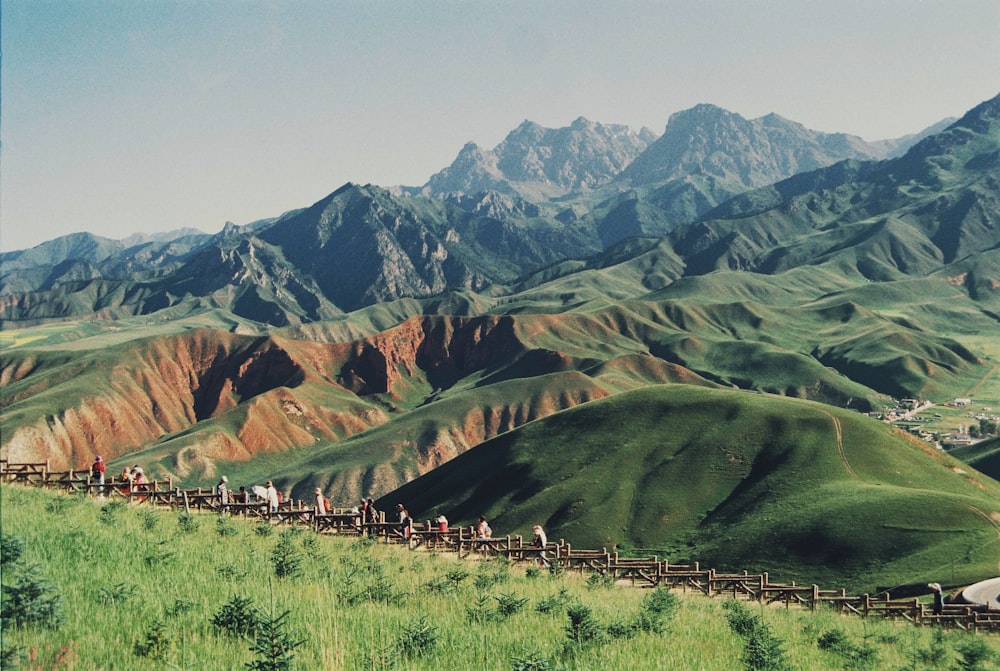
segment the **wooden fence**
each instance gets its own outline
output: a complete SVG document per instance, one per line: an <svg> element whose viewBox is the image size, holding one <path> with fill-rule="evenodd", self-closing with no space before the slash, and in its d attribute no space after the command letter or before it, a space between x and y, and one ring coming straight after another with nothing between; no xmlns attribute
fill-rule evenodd
<svg viewBox="0 0 1000 671"><path fill-rule="evenodd" d="M1000 611L982 605L946 604L939 616L917 598L893 599L887 593L878 597L846 595L845 590L824 590L815 585L771 582L768 573L728 573L702 568L697 564L672 564L655 556L645 558L623 557L604 548L599 550L574 548L563 540L548 543L543 551L516 535L486 539L478 537L473 527L439 529L436 523L411 524L405 529L397 522L387 522L381 512L374 521L364 522L356 509L336 508L325 514L317 514L315 508L300 501L285 501L273 513L263 501L223 503L212 488L174 489L170 480L133 485L107 477L101 486L86 471L50 471L48 462L12 464L0 459L0 482L59 489L67 492L103 496L135 503L191 511L205 511L247 517L278 525L304 525L318 533L374 537L386 542L438 552L455 552L461 557L474 556L484 558L503 556L515 561L530 561L572 572L603 575L617 583L697 591L707 596L723 596L811 609L827 607L842 613L866 617L875 616L925 625L947 626L972 631L1000 632Z"/></svg>

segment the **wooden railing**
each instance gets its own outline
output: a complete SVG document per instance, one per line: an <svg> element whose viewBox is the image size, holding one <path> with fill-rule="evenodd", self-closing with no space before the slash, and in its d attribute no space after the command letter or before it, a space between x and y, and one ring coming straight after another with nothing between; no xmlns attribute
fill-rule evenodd
<svg viewBox="0 0 1000 671"><path fill-rule="evenodd" d="M847 595L845 590L824 590L815 585L771 583L768 573L729 573L700 568L699 564L672 564L657 557L621 557L618 552L574 548L563 540L547 544L544 551L517 535L486 539L478 537L473 527L441 529L430 521L403 528L399 523L386 521L383 512L367 523L356 509L336 508L323 515L301 501L285 501L273 513L263 501L223 502L213 488L174 489L170 480L137 485L108 478L102 486L85 471L50 471L48 462L12 464L0 459L0 481L125 500L135 504L244 516L272 524L308 526L317 533L375 537L387 543L404 544L413 549L454 552L461 557L476 556L482 558L504 556L513 561L533 561L546 566L556 565L565 570L610 576L614 581L652 587L664 587L698 591L707 596L724 596L812 609L827 607L846 614L902 620L921 625L949 626L970 631L1000 632L1000 611L977 605L947 604L939 615L918 599L893 600L887 593L877 597Z"/></svg>

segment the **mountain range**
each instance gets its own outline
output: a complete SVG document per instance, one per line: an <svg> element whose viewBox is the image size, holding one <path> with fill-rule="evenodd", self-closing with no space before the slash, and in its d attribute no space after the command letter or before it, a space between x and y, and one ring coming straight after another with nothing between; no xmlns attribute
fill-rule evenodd
<svg viewBox="0 0 1000 671"><path fill-rule="evenodd" d="M748 540L767 516L768 485L806 471L765 471L802 460L797 441L850 456L830 462L850 477L861 502L879 485L900 493L883 525L913 525L904 505L943 467L953 474L968 466L913 443L854 411L878 412L898 398L947 399L994 387L1000 339L1000 96L923 135L876 143L812 131L775 115L749 120L707 104L671 116L663 135L580 120L552 131L525 121L491 152L467 144L453 164L416 189L347 184L310 206L212 236L187 232L129 245L80 234L2 256L0 398L4 429L0 451L5 458L80 467L100 452L113 466L140 462L156 475L206 485L224 471L234 483L272 479L302 499L317 485L339 503L374 495L383 506L404 495L415 514L446 508L467 520L478 507L514 527L541 513L553 534L701 552L723 560L726 534L740 538L740 557L759 565L808 550L807 530L842 543L853 571L893 561L902 573L913 557L884 544L852 545L834 525L851 504L812 510L762 556ZM546 449L563 462L590 430L601 436L609 465L619 456L648 463L693 451L670 468L649 470L645 490L693 484L668 505L698 502L678 525L644 510L598 519L577 499L594 483L573 480L574 469L552 471ZM961 516L970 533L985 539L996 532L997 506L968 499L984 515ZM886 463L906 457L916 470L891 473L866 462L862 443L876 440ZM695 464L715 469L741 463L709 497ZM699 421L681 434L654 419L665 408ZM792 520L807 494L790 491L772 503ZM985 470L980 491L994 491L994 459L977 457ZM590 473L627 490L610 465ZM484 486L456 493L454 482L466 479ZM631 415L642 419L642 437L629 431ZM821 566L830 558L808 556L805 564ZM943 509L968 510L949 498ZM792 431L782 418L801 417Z"/></svg>

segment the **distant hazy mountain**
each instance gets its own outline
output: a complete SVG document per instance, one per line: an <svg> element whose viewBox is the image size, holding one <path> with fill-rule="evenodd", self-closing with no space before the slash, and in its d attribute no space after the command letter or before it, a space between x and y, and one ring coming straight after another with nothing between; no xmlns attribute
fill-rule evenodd
<svg viewBox="0 0 1000 671"><path fill-rule="evenodd" d="M711 217L743 217L775 207L792 196L829 188L904 165L861 161L857 157L879 158L893 149L887 145L875 147L849 135L817 133L772 114L752 121L708 104L672 116L662 137L578 119L571 127L551 130L526 121L493 151L462 150L472 169L459 171L457 164L433 177L426 190L435 197L397 195L376 186L346 185L312 206L243 227L228 225L216 236L201 234L131 246L85 234L67 236L26 251L2 255L0 319L10 321L66 318L106 309L117 315L145 314L192 299L210 301L248 319L278 325L317 321L380 302L434 295L453 288L495 292L529 274L567 259L588 257L632 237L660 237L711 212ZM709 250L698 228L677 236L678 274L700 273L721 263L731 268L763 265L761 242L749 249L720 241ZM576 194L567 202L533 201L516 194L523 190L547 195ZM772 242L783 237L766 227L753 235ZM794 235L813 225L813 217L803 215ZM593 198L628 185L629 189L595 203ZM720 201L753 190L715 213ZM778 252L772 251L766 263L778 268ZM826 169L841 156L852 160ZM895 199L889 205L903 208L906 199Z"/></svg>
<svg viewBox="0 0 1000 671"><path fill-rule="evenodd" d="M492 150L485 150L472 143L465 145L451 166L432 176L423 189L426 194L473 193L490 190L532 199L557 198L572 193L586 193L613 180L655 139L655 133L645 128L637 132L624 125L610 125L592 122L582 117L566 128L548 129L530 121L525 121Z"/></svg>
<svg viewBox="0 0 1000 671"><path fill-rule="evenodd" d="M816 132L774 114L751 120L713 105L702 104L671 116L662 136L624 170L622 176L635 187L679 179L691 175L705 175L745 189L770 184L798 173L824 167L848 158L875 160L889 157L892 147L868 143L856 136Z"/></svg>

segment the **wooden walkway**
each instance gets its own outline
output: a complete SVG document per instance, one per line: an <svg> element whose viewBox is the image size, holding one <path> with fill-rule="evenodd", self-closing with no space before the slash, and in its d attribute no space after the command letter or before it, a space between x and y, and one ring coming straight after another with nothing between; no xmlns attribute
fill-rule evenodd
<svg viewBox="0 0 1000 671"><path fill-rule="evenodd" d="M646 558L624 557L613 551L574 548L563 540L547 543L544 553L518 535L486 539L477 537L473 527L450 528L443 531L430 521L403 529L398 523L386 522L382 512L374 522L365 522L353 509L335 508L327 514L316 514L315 508L298 501L283 502L274 513L262 501L222 503L214 490L206 488L183 490L173 487L171 481L155 481L136 486L106 478L103 487L92 480L88 471L50 471L48 463L12 464L0 459L0 481L128 501L135 504L243 516L271 524L307 526L317 533L373 537L389 543L437 552L455 552L461 557L489 558L503 556L517 562L532 562L546 566L556 565L566 571L609 576L615 583L696 591L708 596L724 596L809 609L828 607L842 613L865 617L880 617L925 625L945 626L976 632L1000 632L1000 610L978 605L945 604L943 614L934 615L931 608L917 599L892 599L888 593L880 597L847 595L845 590L824 590L815 585L771 582L768 574L728 573L702 568L697 564L672 564L655 556Z"/></svg>

